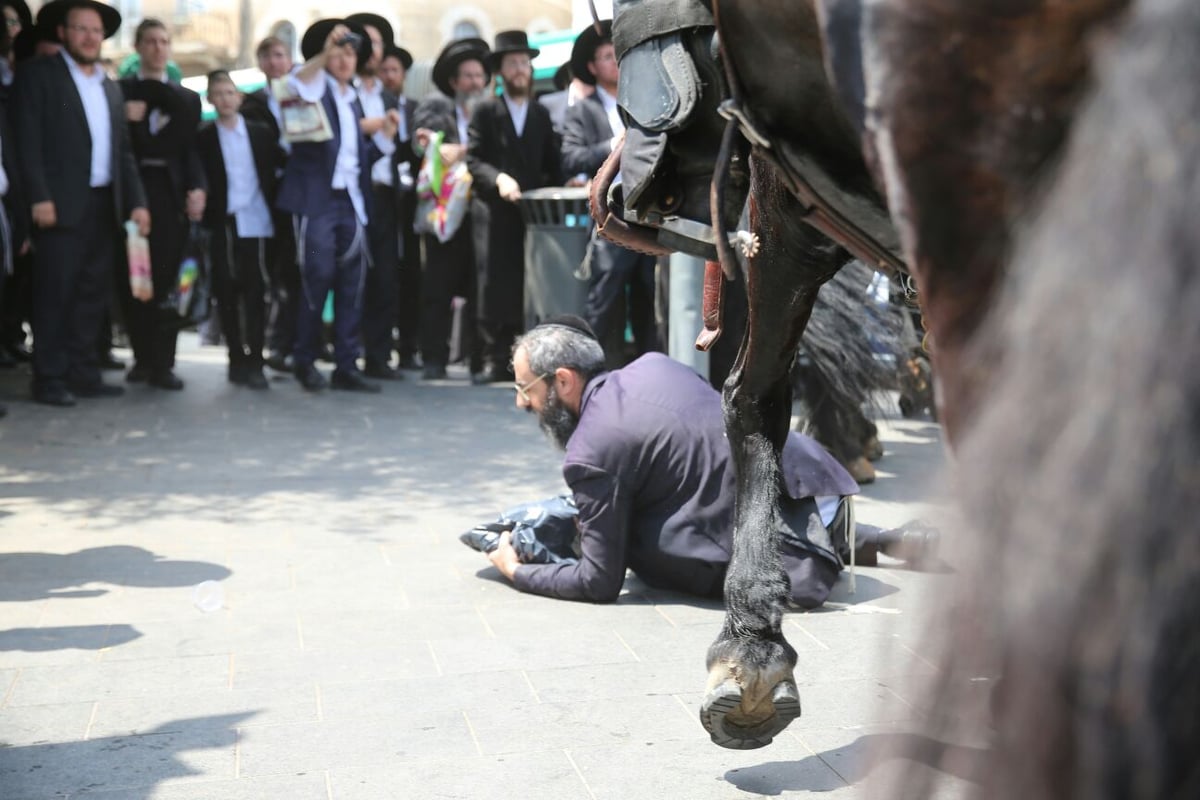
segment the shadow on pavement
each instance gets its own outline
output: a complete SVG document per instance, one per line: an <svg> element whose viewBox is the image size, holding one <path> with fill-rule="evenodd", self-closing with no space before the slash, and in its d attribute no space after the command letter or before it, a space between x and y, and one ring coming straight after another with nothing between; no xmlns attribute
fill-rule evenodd
<svg viewBox="0 0 1200 800"><path fill-rule="evenodd" d="M84 741L13 747L0 746L0 783L7 798L53 797L80 792L117 791L123 800L142 800L154 795L156 786L163 781L195 775L234 774L237 726L256 712L246 712L173 721L143 734L102 738ZM207 750L227 750L223 753L195 754Z"/></svg>
<svg viewBox="0 0 1200 800"><path fill-rule="evenodd" d="M94 582L133 587L180 587L193 585L208 580L223 580L232 574L228 568L207 562L165 559L145 549L133 546L114 545L87 549L68 554L25 552L0 554L0 602L33 601L48 598L78 598L95 597L106 593L103 589L70 590L66 588Z"/></svg>
<svg viewBox="0 0 1200 800"><path fill-rule="evenodd" d="M130 642L141 637L141 633L128 624L67 626L40 628L18 628L0 631L0 651L44 652L61 649L97 650Z"/></svg>
<svg viewBox="0 0 1200 800"><path fill-rule="evenodd" d="M857 785L883 764L893 761L907 761L926 766L939 773L977 784L984 768L985 749L949 744L915 733L881 733L861 736L849 745L823 752L795 762L769 762L749 767L729 770L725 774L725 779L742 791L761 795L776 796L788 791L826 792L843 787L812 786L812 768L822 762L832 767L848 784Z"/></svg>

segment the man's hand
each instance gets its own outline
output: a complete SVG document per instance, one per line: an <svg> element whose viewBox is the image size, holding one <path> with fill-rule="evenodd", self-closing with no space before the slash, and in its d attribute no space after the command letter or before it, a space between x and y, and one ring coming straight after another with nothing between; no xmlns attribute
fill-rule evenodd
<svg viewBox="0 0 1200 800"><path fill-rule="evenodd" d="M513 579L516 569L520 564L518 556L511 543L511 532L506 531L501 534L498 546L488 555L490 562L509 580Z"/></svg>
<svg viewBox="0 0 1200 800"><path fill-rule="evenodd" d="M194 189L187 192L186 207L186 213L188 218L192 221L198 222L202 220L206 205L206 192L202 189Z"/></svg>
<svg viewBox="0 0 1200 800"><path fill-rule="evenodd" d="M433 137L435 132L427 128L418 128L413 135L413 139L415 142L417 147L423 150L426 148Z"/></svg>
<svg viewBox="0 0 1200 800"><path fill-rule="evenodd" d="M147 104L145 101L133 100L124 102L127 121L132 122L140 122L144 120L147 112Z"/></svg>
<svg viewBox="0 0 1200 800"><path fill-rule="evenodd" d="M382 129L385 137L391 139L395 137L399 128L400 120L399 110L395 109L389 109L386 113L383 123Z"/></svg>
<svg viewBox="0 0 1200 800"><path fill-rule="evenodd" d="M143 236L148 236L151 228L151 219L149 211L144 207L139 207L132 210L130 218L138 227L139 233Z"/></svg>
<svg viewBox="0 0 1200 800"><path fill-rule="evenodd" d="M337 43L352 32L346 25L338 24L332 29L326 39L324 50L325 55L327 56L340 47L345 47L350 48L350 44L342 45Z"/></svg>
<svg viewBox="0 0 1200 800"><path fill-rule="evenodd" d="M517 181L513 178L505 173L500 173L497 177L496 184L498 192L501 198L507 201L514 203L520 199L521 195L521 190Z"/></svg>
<svg viewBox="0 0 1200 800"><path fill-rule="evenodd" d="M439 146L439 154L444 165L448 167L453 165L466 156L466 147L460 144L446 143Z"/></svg>
<svg viewBox="0 0 1200 800"><path fill-rule="evenodd" d="M38 228L51 228L55 226L57 222L56 211L55 205L53 201L44 201L42 202L34 203L31 210L32 221Z"/></svg>

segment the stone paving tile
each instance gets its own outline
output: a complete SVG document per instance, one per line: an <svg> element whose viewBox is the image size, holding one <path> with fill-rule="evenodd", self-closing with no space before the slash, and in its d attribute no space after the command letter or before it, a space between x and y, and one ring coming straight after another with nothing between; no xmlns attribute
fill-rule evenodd
<svg viewBox="0 0 1200 800"><path fill-rule="evenodd" d="M331 770L332 800L394 800L398 798L420 798L426 800L585 800L590 797L584 783L567 755L560 750L514 756L484 757L418 762L401 766L389 765Z"/></svg>
<svg viewBox="0 0 1200 800"><path fill-rule="evenodd" d="M21 746L47 744L54 742L84 739L95 706L94 702L77 702L51 705L0 708L0 744L7 746Z"/></svg>
<svg viewBox="0 0 1200 800"><path fill-rule="evenodd" d="M305 649L329 650L345 647L371 646L382 641L411 641L438 638L467 638L490 635L487 625L476 610L465 607L445 609L435 616L424 610L411 609L387 612L381 611L354 617L329 611L300 614L300 624Z"/></svg>
<svg viewBox="0 0 1200 800"><path fill-rule="evenodd" d="M398 715L388 719L360 720L272 726L246 729L239 738L239 776L255 776L366 765L383 762L402 762L433 758L462 758L480 755L464 715L455 711Z"/></svg>
<svg viewBox="0 0 1200 800"><path fill-rule="evenodd" d="M423 677L418 679L341 682L326 682L318 685L323 719L329 721L367 719L397 715L453 711L472 712L523 708L539 701L522 671L506 671L464 676Z"/></svg>
<svg viewBox="0 0 1200 800"><path fill-rule="evenodd" d="M218 781L209 781L141 787L135 791L124 789L112 791L84 792L71 796L90 800L180 800L262 800L266 798L277 798L281 800L329 800L327 776L322 772L286 775Z"/></svg>
<svg viewBox="0 0 1200 800"><path fill-rule="evenodd" d="M231 658L227 655L169 659L145 659L134 661L100 661L82 665L35 667L22 669L8 696L7 707L53 704L82 700L93 701L109 698L134 697L178 691L203 691L229 688Z"/></svg>
<svg viewBox="0 0 1200 800"><path fill-rule="evenodd" d="M403 645L318 652L263 652L235 653L230 660L232 667L231 686L236 689L265 689L323 683L418 678L440 674L438 664L427 642L413 642Z"/></svg>
<svg viewBox="0 0 1200 800"><path fill-rule="evenodd" d="M19 667L93 662L99 658L99 652L109 644L118 644L136 639L141 635L136 628L126 625L93 625L43 626L0 630L0 652L4 653L3 659L6 666Z"/></svg>
<svg viewBox="0 0 1200 800"><path fill-rule="evenodd" d="M205 726L178 732L6 748L0 748L0 785L17 796L52 796L56 793L75 793L88 790L129 788L234 776L236 734L232 727L240 720L235 716L224 719L224 726L209 719Z"/></svg>
<svg viewBox="0 0 1200 800"><path fill-rule="evenodd" d="M653 606L638 598L625 598L614 604L566 603L556 608L547 608L545 603L510 602L480 603L479 609L490 630L499 637L528 635L532 631L573 631L584 630L592 632L637 628L652 632L658 630L666 632L676 627Z"/></svg>
<svg viewBox="0 0 1200 800"><path fill-rule="evenodd" d="M187 621L143 623L137 626L140 637L111 649L106 654L106 660L122 660L228 654L232 652L273 651L282 649L299 651L302 646L295 616L263 619L225 613L215 613Z"/></svg>
<svg viewBox="0 0 1200 800"><path fill-rule="evenodd" d="M588 702L608 699L663 696L685 693L702 689L706 678L703 660L686 659L677 661L600 664L554 669L527 669L526 674L540 702L549 703L574 702Z"/></svg>
<svg viewBox="0 0 1200 800"><path fill-rule="evenodd" d="M459 674L517 669L532 665L548 667L635 661L635 657L613 632L577 632L563 631L552 636L532 636L517 638L440 639L431 642L431 646L443 674Z"/></svg>
<svg viewBox="0 0 1200 800"><path fill-rule="evenodd" d="M101 701L97 703L90 729L90 738L142 734L152 730L160 733L171 732L183 721L192 728L202 726L204 715L219 715L213 719L222 719L235 714L243 717L240 728L255 726L318 721L318 693L313 685L289 689L251 690L216 689L199 693L170 693Z"/></svg>
<svg viewBox="0 0 1200 800"><path fill-rule="evenodd" d="M697 724L698 735L684 741L661 741L592 748L571 748L569 752L595 800L656 800L685 797L689 800L728 800L752 797L797 797L829 792L847 785L828 765L816 758L799 742L780 737L768 748L749 751L724 750L713 745Z"/></svg>
<svg viewBox="0 0 1200 800"><path fill-rule="evenodd" d="M546 703L503 710L468 711L467 715L482 754L495 755L562 748L650 742L689 738L703 732L697 718L689 716L673 696L622 698L582 702Z"/></svg>

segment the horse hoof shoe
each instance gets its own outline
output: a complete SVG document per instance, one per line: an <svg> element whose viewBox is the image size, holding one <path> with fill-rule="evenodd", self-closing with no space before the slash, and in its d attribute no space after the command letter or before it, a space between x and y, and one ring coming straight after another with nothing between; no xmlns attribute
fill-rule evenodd
<svg viewBox="0 0 1200 800"><path fill-rule="evenodd" d="M752 726L739 725L731 720L729 715L740 707L742 700L742 688L732 679L728 679L707 694L701 706L700 719L715 744L730 749L744 750L761 748L767 745L795 719L801 715L799 692L794 682L785 680L776 685L772 694L772 704L775 713L762 722Z"/></svg>

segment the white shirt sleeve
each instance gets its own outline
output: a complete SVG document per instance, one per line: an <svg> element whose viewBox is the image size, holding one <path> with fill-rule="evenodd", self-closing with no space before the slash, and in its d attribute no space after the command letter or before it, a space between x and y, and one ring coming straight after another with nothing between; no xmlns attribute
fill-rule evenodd
<svg viewBox="0 0 1200 800"><path fill-rule="evenodd" d="M299 79L298 73L289 76L287 80L289 88L305 101L312 102L319 102L325 94L328 80L325 72L321 71L313 82L305 82Z"/></svg>

